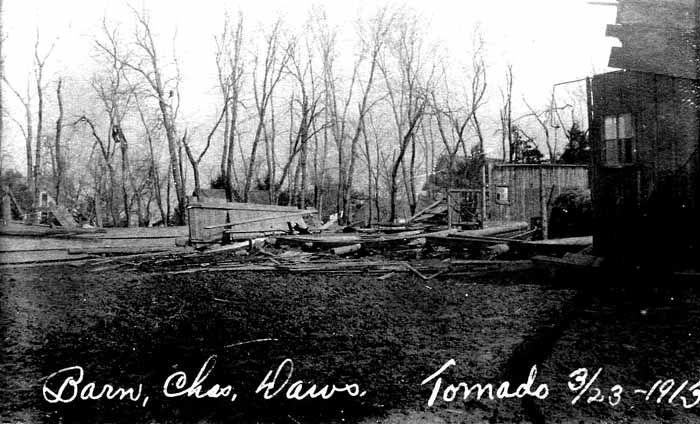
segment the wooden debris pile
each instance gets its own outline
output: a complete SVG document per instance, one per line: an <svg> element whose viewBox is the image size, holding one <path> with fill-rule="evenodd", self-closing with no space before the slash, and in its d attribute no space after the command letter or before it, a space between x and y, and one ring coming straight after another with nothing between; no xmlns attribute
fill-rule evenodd
<svg viewBox="0 0 700 424"><path fill-rule="evenodd" d="M188 227L112 229L102 232L73 228L64 228L53 234L43 227L41 236L49 234L51 238L38 238L36 242L10 246L0 245L0 264L35 264L65 262L77 265L87 265L93 270L124 269L173 274L204 272L267 272L345 274L373 274L382 280L407 273L426 281L436 278L480 275L485 273L518 271L532 269L535 263L547 266L573 262L593 266L598 263L580 251L593 243L590 237L547 240L535 240L539 232L525 223L510 223L473 230L448 229L427 224L442 212L443 202L437 202L418 212L405 223L376 225L372 228L342 227L332 220L322 225L313 220L315 210L256 204L227 202L221 199L206 198L202 201L192 199L188 206Z"/></svg>

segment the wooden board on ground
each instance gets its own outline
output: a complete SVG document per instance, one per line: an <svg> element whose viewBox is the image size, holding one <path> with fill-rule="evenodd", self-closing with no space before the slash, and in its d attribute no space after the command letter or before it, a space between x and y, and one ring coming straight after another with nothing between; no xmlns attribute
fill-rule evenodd
<svg viewBox="0 0 700 424"><path fill-rule="evenodd" d="M53 227L39 225L30 225L11 223L7 225L0 226L0 236L4 235L11 236L41 237L62 236L72 236L80 234L94 234L106 231L102 229L69 228Z"/></svg>
<svg viewBox="0 0 700 424"><path fill-rule="evenodd" d="M66 208L62 206L57 205L50 209L50 211L62 227L67 228L74 228L78 226L74 218Z"/></svg>
<svg viewBox="0 0 700 424"><path fill-rule="evenodd" d="M103 254L110 255L120 255L135 254L157 252L165 251L170 249L170 247L160 246L128 247L130 246L99 246L101 247L71 248L67 249L68 254L82 254L99 255Z"/></svg>

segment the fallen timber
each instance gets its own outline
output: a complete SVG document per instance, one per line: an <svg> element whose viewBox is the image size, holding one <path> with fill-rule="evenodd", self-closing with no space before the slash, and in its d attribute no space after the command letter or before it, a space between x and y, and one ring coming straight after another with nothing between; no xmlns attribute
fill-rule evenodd
<svg viewBox="0 0 700 424"><path fill-rule="evenodd" d="M160 246L131 247L125 246L103 246L99 247L79 248L70 248L66 250L69 255L83 254L82 255L104 255L108 254L113 255L124 255L146 253L167 251L172 249L170 247Z"/></svg>
<svg viewBox="0 0 700 424"><path fill-rule="evenodd" d="M312 247L318 249L325 250L343 246L360 245L367 248L378 248L387 247L402 243L424 238L429 235L437 236L446 235L455 230L447 230L430 233L425 233L420 230L413 230L397 233L384 235L368 234L339 234L317 235L306 235L284 236L276 237L277 244L285 244L295 246Z"/></svg>
<svg viewBox="0 0 700 424"><path fill-rule="evenodd" d="M577 237L558 239L553 239L532 241L506 237L474 235L472 231L460 231L450 233L446 235L426 235L427 244L434 245L444 246L452 248L486 248L497 245L506 245L512 250L519 252L523 255L528 256L554 254L563 254L569 252L577 252L592 244L592 237Z"/></svg>
<svg viewBox="0 0 700 424"><path fill-rule="evenodd" d="M70 236L82 234L90 234L105 233L106 229L88 228L71 228L53 227L38 225L13 224L9 225L0 226L0 235L7 236L45 237L49 237Z"/></svg>
<svg viewBox="0 0 700 424"><path fill-rule="evenodd" d="M476 261L472 262L465 260L453 262L410 263L406 261L366 260L335 260L331 261L317 261L283 264L274 263L269 261L261 263L231 263L190 267L184 269L166 272L170 275L185 274L203 272L283 272L305 274L379 274L381 279L385 279L388 273L406 273L413 274L423 280L428 280L434 278L446 278L458 276L479 276L494 273L530 270L534 268L533 262L528 260L518 261Z"/></svg>

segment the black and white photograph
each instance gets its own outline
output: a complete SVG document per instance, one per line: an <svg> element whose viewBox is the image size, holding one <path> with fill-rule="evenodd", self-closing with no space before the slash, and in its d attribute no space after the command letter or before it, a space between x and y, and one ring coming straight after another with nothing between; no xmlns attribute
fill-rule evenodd
<svg viewBox="0 0 700 424"><path fill-rule="evenodd" d="M0 424L378 424L700 424L700 0L170 0L0 0Z"/></svg>

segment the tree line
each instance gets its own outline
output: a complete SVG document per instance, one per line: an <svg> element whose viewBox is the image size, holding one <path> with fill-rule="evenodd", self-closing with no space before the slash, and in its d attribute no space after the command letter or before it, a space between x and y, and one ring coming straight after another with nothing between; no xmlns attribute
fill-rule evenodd
<svg viewBox="0 0 700 424"><path fill-rule="evenodd" d="M534 161L531 145L539 152L536 141L523 132L525 119L541 127L549 158L558 158L557 146L550 143L550 130L569 124L580 144L581 136L576 117L561 118L570 105L549 104L538 110L527 105L529 114L513 117L513 68L498 78L501 96L496 129L487 110L487 69L482 35L476 29L466 48L467 66L456 66L438 44L428 41L425 21L406 8L377 7L370 16L357 20L352 38L331 23L322 7L311 8L303 29L295 32L281 19L251 28L242 13L226 15L216 36L211 40L214 53L211 62L217 99L201 106L211 117L193 123L183 116L183 79L175 37L167 44L156 34L148 10L130 9L131 26L103 19L89 55L95 68L87 82L75 75L46 76L47 65L53 58L54 45L44 45L37 29L32 73L24 88L2 75L3 85L22 106L21 115L3 112L22 133L26 154L25 186L27 203L37 204L40 190L49 191L57 202L69 206L95 225L180 224L184 220L187 194L209 188L224 188L228 201L259 201L316 208L323 214L337 213L343 223L349 221L358 198L367 205L370 221L390 221L415 213L422 198L456 183L466 160L483 167L486 140L499 134L503 161ZM477 170L469 178L479 179Z"/></svg>

